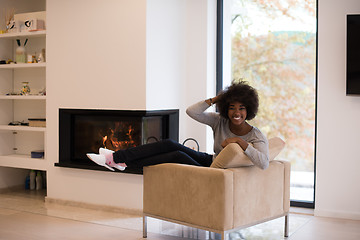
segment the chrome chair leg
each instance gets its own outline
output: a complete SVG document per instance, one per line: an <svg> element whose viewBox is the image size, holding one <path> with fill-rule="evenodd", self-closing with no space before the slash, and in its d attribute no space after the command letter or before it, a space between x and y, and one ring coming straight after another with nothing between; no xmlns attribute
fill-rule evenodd
<svg viewBox="0 0 360 240"><path fill-rule="evenodd" d="M289 213L285 215L285 226L284 233L284 237L288 237L289 235Z"/></svg>
<svg viewBox="0 0 360 240"><path fill-rule="evenodd" d="M147 216L144 215L143 218L143 238L147 238Z"/></svg>

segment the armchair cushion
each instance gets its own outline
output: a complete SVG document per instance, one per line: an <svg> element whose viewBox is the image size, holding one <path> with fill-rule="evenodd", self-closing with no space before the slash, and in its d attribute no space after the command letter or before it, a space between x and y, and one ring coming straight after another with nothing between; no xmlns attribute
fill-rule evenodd
<svg viewBox="0 0 360 240"><path fill-rule="evenodd" d="M254 165L239 145L235 143L231 143L222 150L219 154L214 160L210 167L217 168L233 168L246 166L250 166ZM282 150L285 146L285 142L279 137L269 138L269 160L272 161Z"/></svg>

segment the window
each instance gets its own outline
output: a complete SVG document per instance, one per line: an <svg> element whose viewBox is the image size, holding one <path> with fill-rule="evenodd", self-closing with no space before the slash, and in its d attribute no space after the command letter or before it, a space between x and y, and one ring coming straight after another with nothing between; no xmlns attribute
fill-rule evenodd
<svg viewBox="0 0 360 240"><path fill-rule="evenodd" d="M222 33L222 43L223 51L220 55L222 66L222 79L219 83L219 88L228 86L232 80L242 79L248 82L258 90L260 97L260 107L257 117L249 123L257 127L269 137L278 136L286 141L286 147L278 158L290 161L292 165L291 182L291 198L293 202L300 202L307 203L313 206L314 198L314 165L315 141L316 73L317 32L316 0L217 0L220 5L223 29L218 28Z"/></svg>

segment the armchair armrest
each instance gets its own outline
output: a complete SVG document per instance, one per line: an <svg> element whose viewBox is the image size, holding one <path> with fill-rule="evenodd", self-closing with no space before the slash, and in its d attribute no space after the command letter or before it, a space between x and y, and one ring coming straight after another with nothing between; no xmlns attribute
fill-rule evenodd
<svg viewBox="0 0 360 240"><path fill-rule="evenodd" d="M159 216L177 221L186 222L190 224L212 229L223 230L231 229L233 225L233 172L229 170L223 169L210 168L179 164L168 163L159 165L144 167L144 201L143 208L144 214Z"/></svg>

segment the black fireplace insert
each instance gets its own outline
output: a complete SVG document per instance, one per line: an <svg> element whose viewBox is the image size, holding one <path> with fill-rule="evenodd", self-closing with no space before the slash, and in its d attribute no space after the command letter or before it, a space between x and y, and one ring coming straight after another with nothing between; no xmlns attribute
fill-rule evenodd
<svg viewBox="0 0 360 240"><path fill-rule="evenodd" d="M94 163L86 157L86 153L97 153L100 147L110 149L114 151L138 146L144 144L165 139L170 139L178 141L179 123L179 110L157 110L153 111L131 110L107 110L85 109L59 109L59 162L54 166L74 168L109 171L109 170ZM137 169L129 167L123 173L142 174L142 169Z"/></svg>

